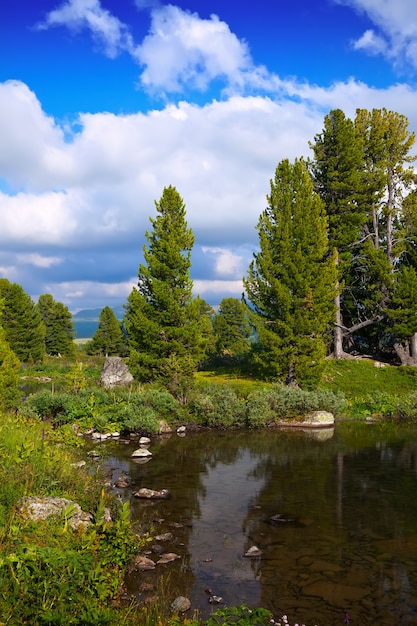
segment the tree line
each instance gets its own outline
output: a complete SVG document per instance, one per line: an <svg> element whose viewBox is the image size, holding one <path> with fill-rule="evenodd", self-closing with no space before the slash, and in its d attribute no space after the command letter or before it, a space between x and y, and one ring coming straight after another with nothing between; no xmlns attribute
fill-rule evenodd
<svg viewBox="0 0 417 626"><path fill-rule="evenodd" d="M97 331L85 349L91 353L128 355L130 368L138 380L161 383L178 397L184 396L196 369L209 359L239 360L259 375L291 384L314 385L319 381L325 357L345 358L359 353L390 359L406 365L417 365L417 180L411 150L416 139L405 116L385 109L357 110L353 120L337 109L325 116L323 128L310 144L313 158L283 159L277 166L257 228L259 245L244 279L243 299L225 298L216 313L200 296L194 297L190 271L194 234L187 224L185 203L174 186L164 188L146 237L137 285L127 298L124 321L117 320L109 306L102 310ZM74 333L69 310L46 293L35 305L19 286L0 279L0 296L3 301L1 320L5 337L19 359L37 361L46 353L71 353Z"/></svg>

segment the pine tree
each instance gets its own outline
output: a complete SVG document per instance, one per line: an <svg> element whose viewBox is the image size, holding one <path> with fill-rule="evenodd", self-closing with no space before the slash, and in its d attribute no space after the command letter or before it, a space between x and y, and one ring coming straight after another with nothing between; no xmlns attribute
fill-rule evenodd
<svg viewBox="0 0 417 626"><path fill-rule="evenodd" d="M20 400L20 394L18 389L20 369L20 364L19 360L11 349L6 339L3 327L0 324L0 410L5 411L16 408ZM4 305L4 300L0 300L0 313L3 309Z"/></svg>
<svg viewBox="0 0 417 626"><path fill-rule="evenodd" d="M23 287L15 283L11 283L3 277L0 281L0 296L4 301L4 306L1 315L1 321L7 342L20 361L25 362L41 362L45 354L45 327L41 318L39 311L30 297L24 290Z"/></svg>
<svg viewBox="0 0 417 626"><path fill-rule="evenodd" d="M42 294L38 300L37 307L45 327L45 344L47 354L54 355L72 355L74 352L74 338L75 334L72 316L67 306L60 302L55 301L51 294Z"/></svg>
<svg viewBox="0 0 417 626"><path fill-rule="evenodd" d="M128 299L125 322L130 351L129 361L131 370L139 379L144 381L161 380L177 395L183 394L193 375L204 352L204 343L199 323L201 308L200 300L192 298L192 281L190 277L191 253L194 242L194 236L186 221L185 204L174 186L165 187L159 202L155 202L157 218L150 218L153 229L145 234L148 244L143 247L145 264L140 264L138 275L138 287L133 289Z"/></svg>
<svg viewBox="0 0 417 626"><path fill-rule="evenodd" d="M259 349L256 354L256 358L269 374L289 383L314 384L319 378L326 350L327 335L334 315L333 305L336 276L335 257L329 252L327 219L321 199L314 191L311 178L304 160L296 160L294 164L285 159L277 167L269 196L267 209L261 214L258 225L260 251L255 255L244 282L254 315L253 319L259 339Z"/></svg>
<svg viewBox="0 0 417 626"><path fill-rule="evenodd" d="M247 308L244 303L236 298L223 298L220 303L218 312L213 320L213 325L215 336L216 356L225 356L238 357L248 353L250 350L249 338L252 332L252 328L249 322Z"/></svg>
<svg viewBox="0 0 417 626"><path fill-rule="evenodd" d="M126 352L126 344L121 322L116 317L112 309L108 305L102 309L99 318L98 327L93 336L91 341L86 346L86 351L88 354L115 355L125 356Z"/></svg>

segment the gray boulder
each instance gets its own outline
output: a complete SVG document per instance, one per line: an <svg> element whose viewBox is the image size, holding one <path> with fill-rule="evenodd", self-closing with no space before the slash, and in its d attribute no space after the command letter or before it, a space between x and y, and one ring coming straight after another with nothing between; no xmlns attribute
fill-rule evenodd
<svg viewBox="0 0 417 626"><path fill-rule="evenodd" d="M128 368L124 360L120 357L106 357L100 376L100 385L106 388L111 388L117 386L125 386L129 384L133 381L133 377Z"/></svg>

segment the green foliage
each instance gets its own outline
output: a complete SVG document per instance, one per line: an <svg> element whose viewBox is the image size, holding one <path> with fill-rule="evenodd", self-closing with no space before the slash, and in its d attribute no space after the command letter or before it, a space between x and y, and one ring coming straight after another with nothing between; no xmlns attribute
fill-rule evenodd
<svg viewBox="0 0 417 626"><path fill-rule="evenodd" d="M281 386L274 386L273 388L256 391L249 395L247 403L247 423L249 427L256 427L268 425L280 420L302 416L317 410L324 410L333 413L336 417L342 414L346 405L345 399L342 393L335 393L320 389L309 391L298 388Z"/></svg>
<svg viewBox="0 0 417 626"><path fill-rule="evenodd" d="M45 354L45 327L38 309L30 297L19 284L11 283L6 279L1 277L0 282L0 296L4 302L1 313L0 323L3 327L6 339L13 351L21 362L41 362Z"/></svg>
<svg viewBox="0 0 417 626"><path fill-rule="evenodd" d="M71 313L63 303L55 301L52 295L48 294L43 294L38 298L37 308L45 327L45 342L46 352L51 355L73 355L75 348L74 341L75 332Z"/></svg>
<svg viewBox="0 0 417 626"><path fill-rule="evenodd" d="M205 623L205 626L231 626L235 625L242 626L270 626L273 617L271 612L262 608L251 608L245 605L242 605L237 607L230 607L220 608L215 611Z"/></svg>
<svg viewBox="0 0 417 626"><path fill-rule="evenodd" d="M305 163L297 159L293 165L285 159L277 166L268 201L269 207L261 214L258 225L260 252L255 255L244 283L251 305L251 316L259 339L258 348L254 353L254 357L266 374L282 381L310 385L319 380L326 351L327 335L334 315L333 300L335 295L336 275L335 258L329 252L327 229L327 221L322 202L313 189L313 184Z"/></svg>
<svg viewBox="0 0 417 626"><path fill-rule="evenodd" d="M141 381L160 381L167 385L169 389L180 397L184 392L184 380L189 380L204 354L206 342L200 326L201 302L197 299L192 299L192 282L190 277L191 253L195 238L186 223L185 204L174 186L165 187L160 201L155 203L158 217L150 220L154 229L146 234L147 244L144 248L144 256L145 264L140 264L138 275L138 287L133 290L128 299L125 322L130 351L129 365L133 374Z"/></svg>
<svg viewBox="0 0 417 626"><path fill-rule="evenodd" d="M21 395L18 390L20 366L20 362L10 347L6 339L3 329L0 324L0 411L14 409L21 401Z"/></svg>
<svg viewBox="0 0 417 626"><path fill-rule="evenodd" d="M108 305L100 312L98 327L91 340L86 346L85 349L88 354L98 354L111 356L116 355L125 356L127 351L125 337L122 329L122 325L116 317L112 309Z"/></svg>
<svg viewBox="0 0 417 626"><path fill-rule="evenodd" d="M245 422L245 413L246 409L244 399L239 397L237 393L229 386L210 385L205 390L198 393L190 400L189 410L199 424L206 426L219 428L243 426Z"/></svg>
<svg viewBox="0 0 417 626"><path fill-rule="evenodd" d="M213 323L215 346L215 354L221 356L229 356L234 357L246 354L250 349L249 338L252 332L252 328L249 322L247 308L242 301L235 298L224 298L220 303L218 312L213 319Z"/></svg>

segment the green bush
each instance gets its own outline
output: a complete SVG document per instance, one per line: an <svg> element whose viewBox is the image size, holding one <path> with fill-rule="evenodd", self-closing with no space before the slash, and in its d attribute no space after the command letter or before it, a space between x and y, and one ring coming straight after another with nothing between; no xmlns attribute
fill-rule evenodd
<svg viewBox="0 0 417 626"><path fill-rule="evenodd" d="M213 385L206 388L204 392L197 393L190 402L190 411L195 417L198 423L205 426L222 428L229 427L239 427L245 425L246 405L245 400L239 397L235 391L230 387L225 385L221 386Z"/></svg>
<svg viewBox="0 0 417 626"><path fill-rule="evenodd" d="M119 416L121 420L121 428L123 432L143 434L143 435L154 434L159 431L159 421L157 413L152 408L144 406L136 407L133 405L126 405Z"/></svg>
<svg viewBox="0 0 417 626"><path fill-rule="evenodd" d="M251 427L263 426L276 420L288 419L304 415L317 410L323 410L331 412L336 416L340 415L344 410L346 406L346 402L343 394L320 389L313 391L309 391L294 387L277 386L272 388L253 392L249 395L247 403L247 424Z"/></svg>

